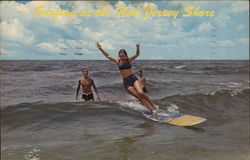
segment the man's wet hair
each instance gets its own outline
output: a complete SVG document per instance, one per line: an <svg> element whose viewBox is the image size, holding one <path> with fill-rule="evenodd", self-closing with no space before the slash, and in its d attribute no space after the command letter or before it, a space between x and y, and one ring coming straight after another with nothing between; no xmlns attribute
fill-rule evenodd
<svg viewBox="0 0 250 160"><path fill-rule="evenodd" d="M143 71L141 70L138 71L141 73L143 73Z"/></svg>
<svg viewBox="0 0 250 160"><path fill-rule="evenodd" d="M87 70L88 72L88 69L87 68L83 68L82 71Z"/></svg>

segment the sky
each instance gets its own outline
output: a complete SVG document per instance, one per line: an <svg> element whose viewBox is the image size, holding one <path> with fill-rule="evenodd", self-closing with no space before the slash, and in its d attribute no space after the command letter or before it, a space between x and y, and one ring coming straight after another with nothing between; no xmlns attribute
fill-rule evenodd
<svg viewBox="0 0 250 160"><path fill-rule="evenodd" d="M1 49L0 60L102 60L106 59L96 47L94 43L99 42L104 50L113 56L118 56L118 51L123 48L127 51L129 56L134 56L136 49L136 43L140 44L140 52L139 60L234 60L249 59L249 1L97 1L93 2L87 1L0 1L1 23L1 41L0 45ZM151 12L145 12L150 7L155 11L166 11L178 12L176 17L168 15L155 15ZM130 10L130 14L138 12L139 14L132 16L119 15L119 7L125 7ZM197 12L207 11L214 16L197 16L193 15L184 17L183 14L191 13L195 14L195 8ZM55 16L50 14L57 11L68 11L69 15ZM96 15L97 11L103 8L106 12L106 16ZM186 10L183 9L189 6L195 7L192 9ZM81 15L85 11L90 14L86 16ZM149 15L146 20L144 16Z"/></svg>

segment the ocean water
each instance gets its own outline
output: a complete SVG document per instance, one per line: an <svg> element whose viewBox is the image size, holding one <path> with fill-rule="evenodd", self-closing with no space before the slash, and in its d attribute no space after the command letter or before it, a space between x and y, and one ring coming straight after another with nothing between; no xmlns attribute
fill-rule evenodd
<svg viewBox="0 0 250 160"><path fill-rule="evenodd" d="M1 61L0 69L1 75L1 159L6 160L106 160L112 159L117 160L245 160L250 159L249 114L249 61L155 61L149 60L145 61L139 60L133 62L133 71L143 70L147 81L148 96L163 109L207 118L207 122L191 127L179 127L167 124L162 124L145 119L141 113L146 110L134 97L130 96L124 88L116 64L110 61L98 61ZM81 103L75 100L75 96L77 84L82 75L80 70L84 67L89 68L89 76L93 78L100 94L101 102Z"/></svg>

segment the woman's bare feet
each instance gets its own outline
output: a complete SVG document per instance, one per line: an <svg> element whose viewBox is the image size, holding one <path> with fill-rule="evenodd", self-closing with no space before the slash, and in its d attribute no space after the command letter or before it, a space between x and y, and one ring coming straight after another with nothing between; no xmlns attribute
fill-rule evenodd
<svg viewBox="0 0 250 160"><path fill-rule="evenodd" d="M157 110L161 108L157 105L155 104L154 104L154 108Z"/></svg>
<svg viewBox="0 0 250 160"><path fill-rule="evenodd" d="M151 114L156 114L158 112L155 110L150 111L153 113Z"/></svg>

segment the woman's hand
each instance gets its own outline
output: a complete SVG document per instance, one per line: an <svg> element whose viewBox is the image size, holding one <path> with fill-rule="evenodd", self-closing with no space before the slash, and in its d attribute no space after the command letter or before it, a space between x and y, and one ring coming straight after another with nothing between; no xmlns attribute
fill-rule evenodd
<svg viewBox="0 0 250 160"><path fill-rule="evenodd" d="M101 45L97 42L96 41L96 46L101 52L105 57L117 63L118 63L118 59L109 55L107 52L102 49Z"/></svg>
<svg viewBox="0 0 250 160"><path fill-rule="evenodd" d="M129 62L131 62L137 58L140 54L140 44L136 44L136 54L133 56L129 58Z"/></svg>
<svg viewBox="0 0 250 160"><path fill-rule="evenodd" d="M96 47L99 49L101 49L101 45L97 42L96 43Z"/></svg>
<svg viewBox="0 0 250 160"><path fill-rule="evenodd" d="M139 49L140 48L140 44L136 44L136 48Z"/></svg>

